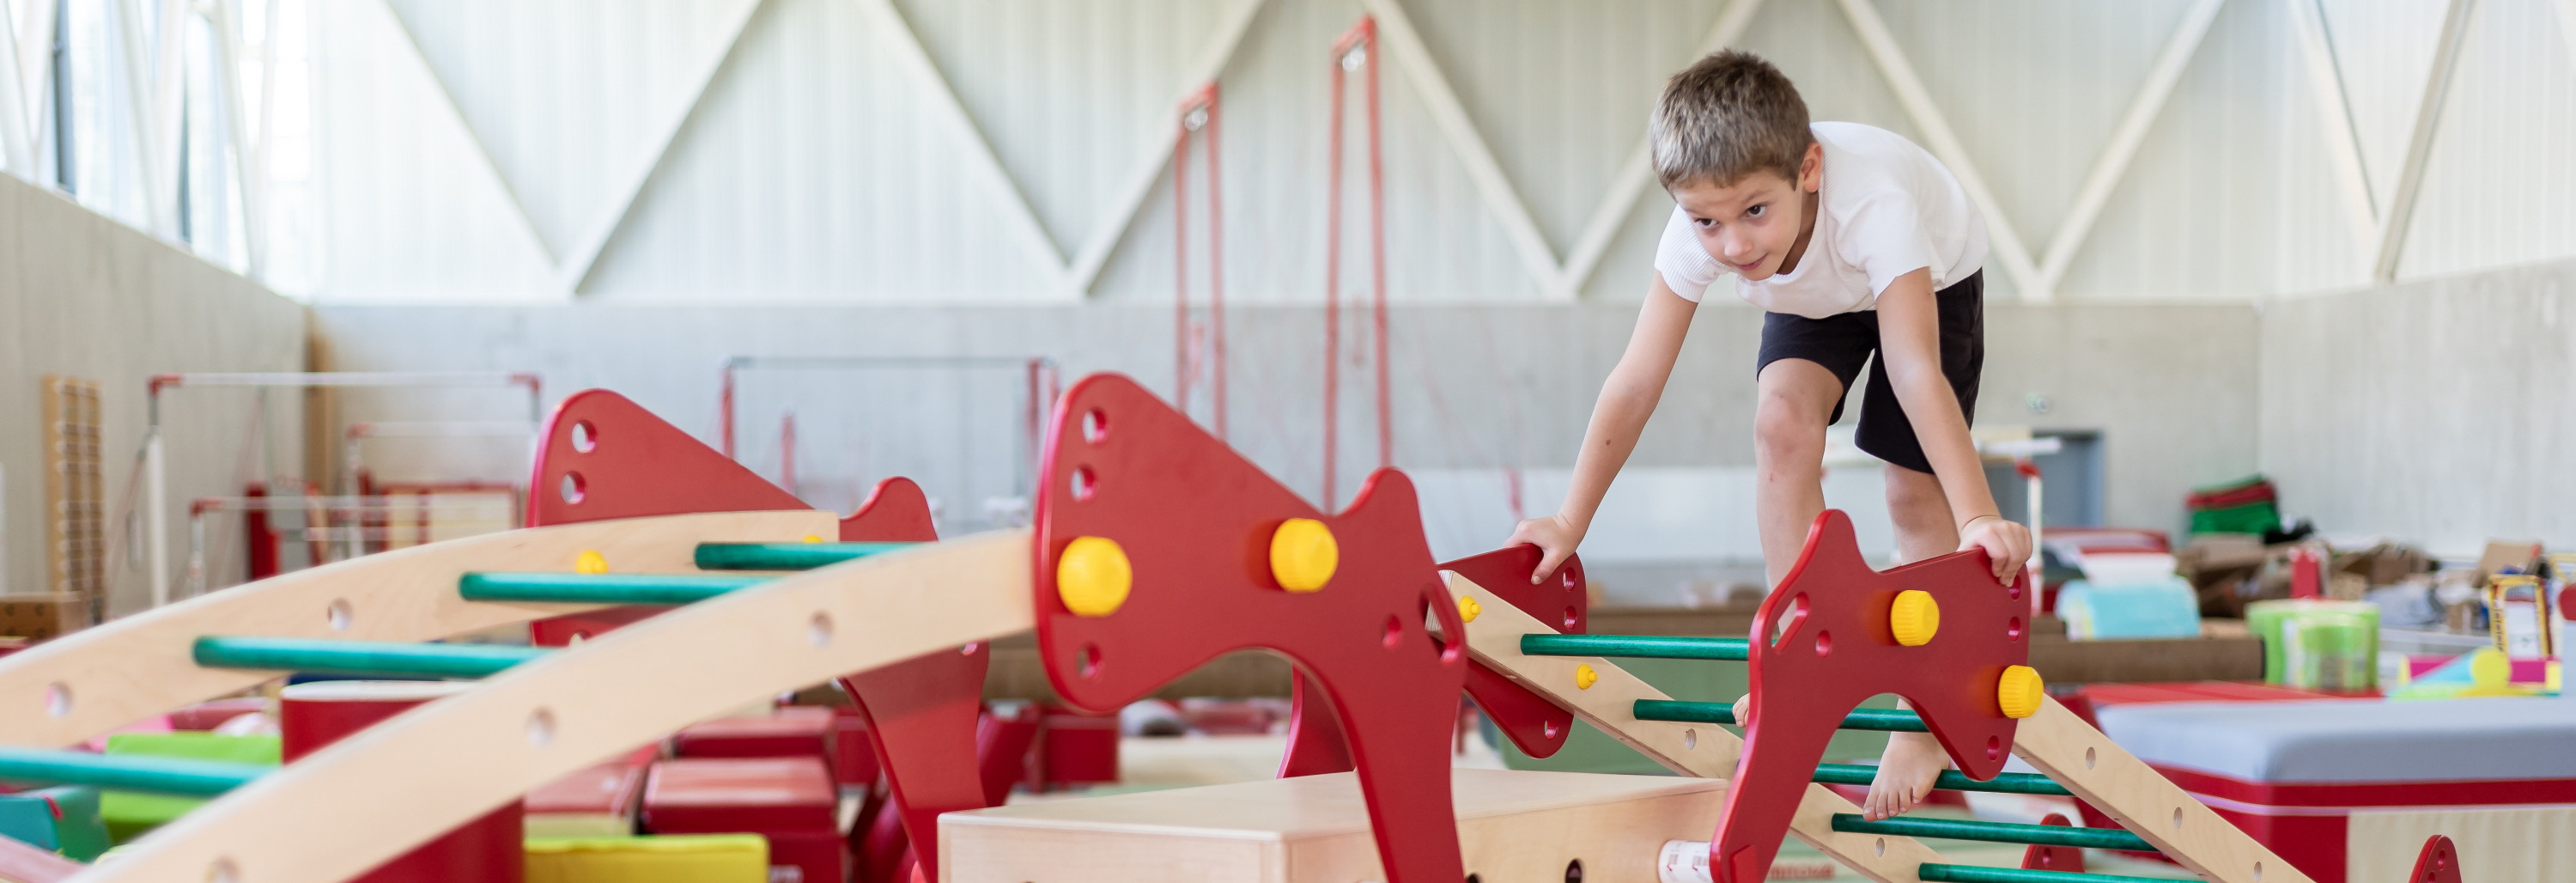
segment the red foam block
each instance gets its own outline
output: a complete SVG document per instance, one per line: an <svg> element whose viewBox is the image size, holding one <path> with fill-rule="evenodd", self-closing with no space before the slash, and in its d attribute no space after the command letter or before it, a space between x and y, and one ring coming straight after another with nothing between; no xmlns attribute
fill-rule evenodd
<svg viewBox="0 0 2576 883"><path fill-rule="evenodd" d="M643 824L651 834L835 831L838 793L830 772L819 757L786 758L687 758L661 761L653 766L643 796Z"/></svg>

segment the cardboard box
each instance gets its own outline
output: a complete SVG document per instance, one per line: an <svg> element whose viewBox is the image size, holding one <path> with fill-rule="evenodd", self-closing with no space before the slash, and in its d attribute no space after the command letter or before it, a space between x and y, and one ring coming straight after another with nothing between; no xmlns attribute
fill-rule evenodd
<svg viewBox="0 0 2576 883"><path fill-rule="evenodd" d="M86 604L79 595L58 593L0 595L0 635L25 638L31 641L41 641L81 629L86 621Z"/></svg>

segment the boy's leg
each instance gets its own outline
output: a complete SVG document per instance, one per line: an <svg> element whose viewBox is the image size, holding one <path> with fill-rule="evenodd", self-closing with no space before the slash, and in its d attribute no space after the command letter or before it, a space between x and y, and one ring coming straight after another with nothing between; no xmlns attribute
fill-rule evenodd
<svg viewBox="0 0 2576 883"><path fill-rule="evenodd" d="M1821 484L1825 430L1844 392L1843 381L1823 365L1801 358L1780 358L1763 366L1757 377L1756 435L1757 482L1756 503L1761 545L1769 584L1776 586L1797 558L1813 521L1824 508Z"/></svg>
<svg viewBox="0 0 2576 883"><path fill-rule="evenodd" d="M1933 474L1891 464L1885 467L1887 502L1903 563L1925 560L1956 550L1958 539L1940 483ZM1948 767L1948 759L1936 740L1929 733L1891 732L1879 769L1863 805L1864 817L1875 820L1907 812L1928 795L1939 773Z"/></svg>

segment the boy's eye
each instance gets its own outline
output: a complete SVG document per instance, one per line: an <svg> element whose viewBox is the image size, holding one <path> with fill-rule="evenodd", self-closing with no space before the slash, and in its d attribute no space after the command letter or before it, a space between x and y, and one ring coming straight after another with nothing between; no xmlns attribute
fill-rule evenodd
<svg viewBox="0 0 2576 883"><path fill-rule="evenodd" d="M1694 218L1693 223L1702 228L1708 228L1712 227L1716 224L1713 219L1705 218Z"/></svg>
<svg viewBox="0 0 2576 883"><path fill-rule="evenodd" d="M1747 217L1752 217L1757 218L1763 216L1767 210L1767 205L1756 205L1747 209L1745 213Z"/></svg>

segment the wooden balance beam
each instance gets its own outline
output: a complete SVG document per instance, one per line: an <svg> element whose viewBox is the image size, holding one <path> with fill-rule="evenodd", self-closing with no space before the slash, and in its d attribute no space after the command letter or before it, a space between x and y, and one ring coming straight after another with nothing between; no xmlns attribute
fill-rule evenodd
<svg viewBox="0 0 2576 883"><path fill-rule="evenodd" d="M761 511L677 515L523 529L402 549L303 570L194 598L55 639L0 661L0 744L57 747L79 743L147 717L248 689L279 676L278 672L201 667L191 656L194 640L207 634L418 642L602 606L477 602L459 597L457 581L465 572L487 570L572 570L582 552L596 551L623 572L701 573L690 558L699 542L793 542L810 535L833 536L836 516L826 511Z"/></svg>

